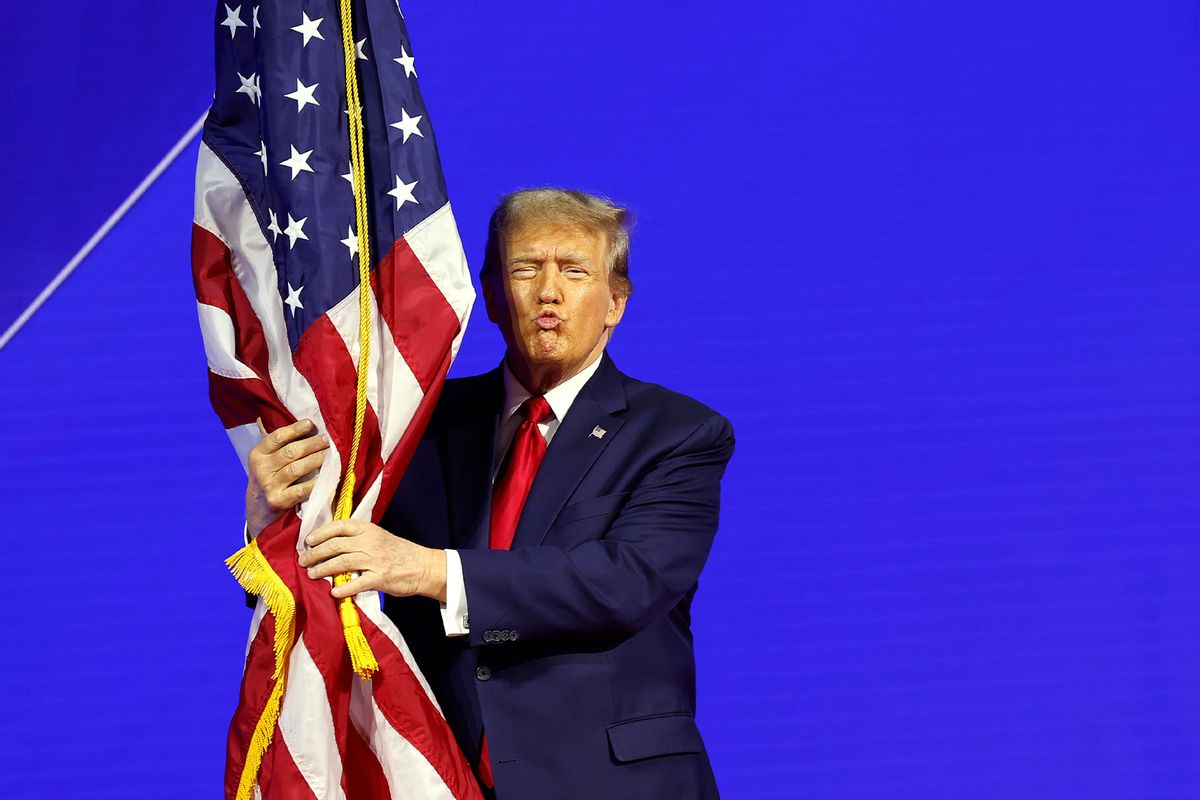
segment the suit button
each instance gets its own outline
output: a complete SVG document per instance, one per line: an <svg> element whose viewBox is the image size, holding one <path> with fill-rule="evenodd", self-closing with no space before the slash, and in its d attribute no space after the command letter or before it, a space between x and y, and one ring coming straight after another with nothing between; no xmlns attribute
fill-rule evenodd
<svg viewBox="0 0 1200 800"><path fill-rule="evenodd" d="M490 643L494 641L494 635L493 631L486 631L483 635L483 641L486 643Z"/></svg>
<svg viewBox="0 0 1200 800"><path fill-rule="evenodd" d="M517 640L519 636L519 631L515 630L514 629L511 633L510 639L513 641Z"/></svg>
<svg viewBox="0 0 1200 800"><path fill-rule="evenodd" d="M499 637L500 641L508 641L510 638L511 632L507 630L503 630L499 632Z"/></svg>
<svg viewBox="0 0 1200 800"><path fill-rule="evenodd" d="M490 679L492 674L490 667L483 665L479 665L476 669L476 678L481 681L486 681Z"/></svg>

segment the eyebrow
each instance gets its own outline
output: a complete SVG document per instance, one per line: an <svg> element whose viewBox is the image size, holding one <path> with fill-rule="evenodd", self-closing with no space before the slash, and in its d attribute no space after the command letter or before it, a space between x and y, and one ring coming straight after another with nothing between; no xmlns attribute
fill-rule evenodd
<svg viewBox="0 0 1200 800"><path fill-rule="evenodd" d="M530 263L541 263L547 259L547 254L543 251L527 251L510 258L510 263L517 263L521 262ZM584 254L573 251L560 251L557 258L560 262L578 265L588 264L590 259Z"/></svg>

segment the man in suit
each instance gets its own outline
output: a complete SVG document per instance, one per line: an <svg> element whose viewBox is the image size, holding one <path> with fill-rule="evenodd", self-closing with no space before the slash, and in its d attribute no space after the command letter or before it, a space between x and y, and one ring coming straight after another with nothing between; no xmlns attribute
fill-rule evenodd
<svg viewBox="0 0 1200 800"><path fill-rule="evenodd" d="M597 197L559 190L534 190L506 196L491 219L482 279L488 316L503 332L508 350L500 367L485 375L447 381L432 420L380 527L346 520L315 530L300 561L314 578L355 570L358 578L331 591L338 597L373 588L386 594L385 608L401 630L483 785L500 798L716 798L716 784L695 720L695 673L689 609L717 527L720 479L734 447L729 421L692 399L623 375L604 351L629 299L627 211ZM248 491L248 515L269 516L267 495L286 505L306 493L300 471L322 455L320 442L300 422L267 439Z"/></svg>

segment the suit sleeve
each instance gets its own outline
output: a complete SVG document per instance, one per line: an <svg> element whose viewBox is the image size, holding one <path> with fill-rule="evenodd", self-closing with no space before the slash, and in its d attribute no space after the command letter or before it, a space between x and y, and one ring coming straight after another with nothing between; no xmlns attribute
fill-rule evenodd
<svg viewBox="0 0 1200 800"><path fill-rule="evenodd" d="M603 538L565 550L546 545L506 551L476 549L459 551L464 582L471 609L470 645L489 643L497 630L504 640L536 640L594 634L631 635L665 615L695 585L709 553L718 524L720 481L734 446L733 429L725 418L714 415L697 426L682 442L650 467Z"/></svg>

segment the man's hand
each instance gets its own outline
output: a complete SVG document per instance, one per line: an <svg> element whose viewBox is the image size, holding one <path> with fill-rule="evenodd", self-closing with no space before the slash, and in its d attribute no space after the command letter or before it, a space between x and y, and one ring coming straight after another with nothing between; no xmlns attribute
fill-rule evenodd
<svg viewBox="0 0 1200 800"><path fill-rule="evenodd" d="M297 505L309 497L316 477L305 479L322 465L328 445L326 440L316 433L316 427L311 420L303 419L267 434L259 419L259 427L263 434L262 440L251 449L248 456L248 483L246 497L246 519L251 537L255 536L288 509Z"/></svg>
<svg viewBox="0 0 1200 800"><path fill-rule="evenodd" d="M322 578L346 572L359 572L359 576L339 587L333 587L332 595L337 598L347 597L371 589L399 597L420 595L446 602L446 564L444 551L426 548L394 535L371 523L352 520L344 520L327 524L309 534L305 541L311 549L299 555L300 566L307 567L309 578Z"/></svg>

